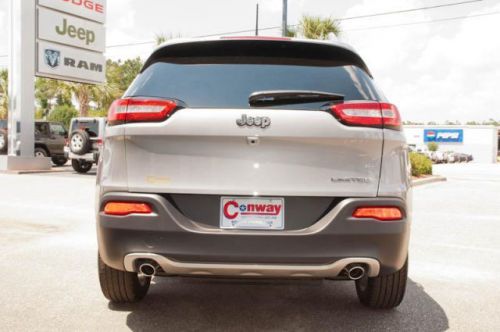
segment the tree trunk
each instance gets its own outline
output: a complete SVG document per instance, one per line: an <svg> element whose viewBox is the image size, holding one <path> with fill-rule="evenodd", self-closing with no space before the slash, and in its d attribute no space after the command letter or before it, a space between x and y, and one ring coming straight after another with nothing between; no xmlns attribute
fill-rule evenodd
<svg viewBox="0 0 500 332"><path fill-rule="evenodd" d="M87 92L88 91L81 91L77 98L79 103L79 109L81 118L82 117L86 117L88 116L89 104L89 96Z"/></svg>

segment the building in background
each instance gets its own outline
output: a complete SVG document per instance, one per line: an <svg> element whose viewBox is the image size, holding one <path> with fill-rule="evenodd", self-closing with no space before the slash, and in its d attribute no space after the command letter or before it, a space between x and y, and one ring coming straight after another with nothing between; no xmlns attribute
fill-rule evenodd
<svg viewBox="0 0 500 332"><path fill-rule="evenodd" d="M404 130L408 145L418 148L418 147L425 146L430 142L437 142L439 151L451 151L460 153L471 154L475 162L484 163L496 163L499 150L499 128L491 125L405 125Z"/></svg>

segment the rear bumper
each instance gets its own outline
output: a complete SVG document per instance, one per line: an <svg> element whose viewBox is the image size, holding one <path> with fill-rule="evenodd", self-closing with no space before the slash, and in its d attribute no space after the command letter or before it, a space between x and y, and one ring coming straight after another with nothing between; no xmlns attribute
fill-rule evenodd
<svg viewBox="0 0 500 332"><path fill-rule="evenodd" d="M178 211L171 203L161 196L153 194L107 193L101 199L97 216L97 226L99 250L101 257L106 264L120 270L137 270L137 260L150 258L159 264L167 274L181 275L198 274L223 275L287 277L302 276L335 278L347 264L358 263L366 265L370 276L392 273L403 266L407 256L410 227L410 220L405 202L396 198L355 198L345 199L312 226L301 230L271 231L224 230L190 220ZM355 208L362 205L398 205L404 213L404 219L400 221L384 222L368 219L361 220L350 217ZM101 212L105 203L110 200L133 201L146 201L153 207L154 213L150 215L107 216Z"/></svg>
<svg viewBox="0 0 500 332"><path fill-rule="evenodd" d="M95 163L98 161L99 157L99 152L92 152L81 155L78 155L72 152L67 152L66 150L65 155L68 159L71 159L84 160L89 161Z"/></svg>

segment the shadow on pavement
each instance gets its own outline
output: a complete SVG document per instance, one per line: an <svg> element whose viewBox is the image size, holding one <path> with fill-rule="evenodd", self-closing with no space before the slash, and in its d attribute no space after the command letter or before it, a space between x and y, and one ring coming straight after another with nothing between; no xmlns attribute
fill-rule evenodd
<svg viewBox="0 0 500 332"><path fill-rule="evenodd" d="M443 308L427 294L421 286L409 280L405 300L397 309L385 311L368 309L359 304L355 292L353 282L345 281L263 281L174 278L157 278L143 302L132 305L119 305L109 304L110 309L116 311L129 311L126 324L132 331L153 330L218 330L222 331L233 330L244 331L267 330L390 330L395 331L422 330L443 331L448 329L448 320Z"/></svg>

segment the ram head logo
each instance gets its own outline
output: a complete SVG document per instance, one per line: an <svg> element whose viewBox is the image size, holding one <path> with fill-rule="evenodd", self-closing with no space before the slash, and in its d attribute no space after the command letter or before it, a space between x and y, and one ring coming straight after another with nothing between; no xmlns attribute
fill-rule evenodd
<svg viewBox="0 0 500 332"><path fill-rule="evenodd" d="M60 63L60 51L49 49L45 49L45 53L44 55L45 63L52 68L56 68Z"/></svg>

